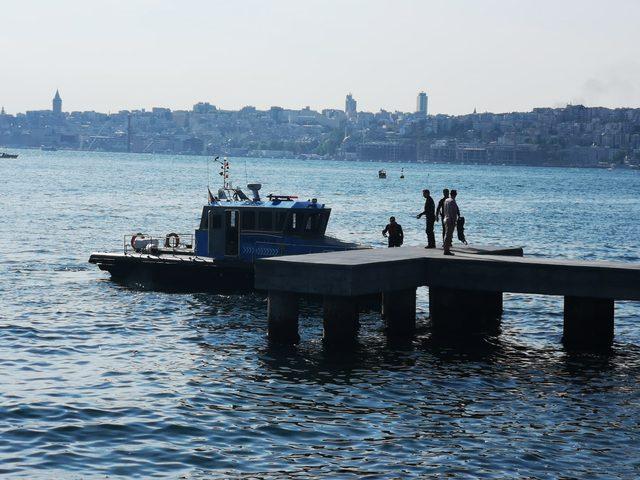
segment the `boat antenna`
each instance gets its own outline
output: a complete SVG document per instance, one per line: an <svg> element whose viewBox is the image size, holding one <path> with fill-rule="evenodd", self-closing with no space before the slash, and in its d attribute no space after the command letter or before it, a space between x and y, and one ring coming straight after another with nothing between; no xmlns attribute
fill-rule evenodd
<svg viewBox="0 0 640 480"><path fill-rule="evenodd" d="M229 162L226 156L221 162L218 155L213 161L221 165L221 170L219 173L223 178L223 190L227 190L231 189L231 184L229 180Z"/></svg>
<svg viewBox="0 0 640 480"><path fill-rule="evenodd" d="M225 190L231 189L231 185L229 179L229 165L227 157L223 159L221 171L222 169L222 174L224 181L224 186Z"/></svg>
<svg viewBox="0 0 640 480"><path fill-rule="evenodd" d="M247 163L246 157L244 157L245 176L245 185L249 184L248 183Z"/></svg>
<svg viewBox="0 0 640 480"><path fill-rule="evenodd" d="M210 186L210 167L209 165L210 159L211 158L207 157L206 162L207 181L207 187L209 190Z"/></svg>

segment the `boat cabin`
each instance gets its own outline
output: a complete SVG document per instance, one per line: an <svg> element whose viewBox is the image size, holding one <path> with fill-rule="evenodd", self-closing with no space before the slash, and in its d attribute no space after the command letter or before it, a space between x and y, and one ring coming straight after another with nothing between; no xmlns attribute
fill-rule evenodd
<svg viewBox="0 0 640 480"><path fill-rule="evenodd" d="M250 200L245 196L243 200L221 200L215 199L203 207L199 228L195 232L196 244L195 255L224 259L252 262L257 258L287 254L308 253L313 252L315 247L321 248L324 244L324 237L331 210L315 200L299 201L293 197L270 195L266 201Z"/></svg>

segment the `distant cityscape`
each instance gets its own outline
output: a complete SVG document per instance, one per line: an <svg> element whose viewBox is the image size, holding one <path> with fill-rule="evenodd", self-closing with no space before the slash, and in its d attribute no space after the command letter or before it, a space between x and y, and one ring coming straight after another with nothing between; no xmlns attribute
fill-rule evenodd
<svg viewBox="0 0 640 480"><path fill-rule="evenodd" d="M248 105L237 111L219 109L209 102L197 102L191 110L173 110L161 107L112 113L89 111L64 112L61 94L56 90L50 110L38 110L12 115L0 110L0 145L6 147L121 152L241 156L272 158L340 159L365 161L560 166L619 168L640 168L640 108L608 108L568 105L563 108L536 108L529 112L493 113L473 113L455 116L441 114L429 115L427 93L418 92L415 112L381 111L375 113L358 111L356 98L350 93L346 96L344 110L326 109L319 112L306 107L298 110L274 106L264 111Z"/></svg>

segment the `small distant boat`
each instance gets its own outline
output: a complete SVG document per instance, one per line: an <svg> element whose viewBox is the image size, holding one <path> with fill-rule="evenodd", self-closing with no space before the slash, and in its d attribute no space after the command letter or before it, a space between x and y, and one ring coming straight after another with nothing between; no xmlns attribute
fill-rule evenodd
<svg viewBox="0 0 640 480"><path fill-rule="evenodd" d="M41 146L41 150L44 151L57 151L57 148L54 146Z"/></svg>
<svg viewBox="0 0 640 480"><path fill-rule="evenodd" d="M18 158L18 154L10 154L3 152L0 153L0 158L2 158L13 159Z"/></svg>
<svg viewBox="0 0 640 480"><path fill-rule="evenodd" d="M387 177L386 171L383 169L382 169L378 171L378 177L381 179L386 179Z"/></svg>
<svg viewBox="0 0 640 480"><path fill-rule="evenodd" d="M401 172L401 174L400 179L404 179L405 178L404 174L404 170L402 167Z"/></svg>

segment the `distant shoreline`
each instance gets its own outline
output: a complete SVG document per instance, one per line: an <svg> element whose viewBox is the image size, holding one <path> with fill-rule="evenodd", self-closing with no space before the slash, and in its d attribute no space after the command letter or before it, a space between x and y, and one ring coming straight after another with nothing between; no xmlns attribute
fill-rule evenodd
<svg viewBox="0 0 640 480"><path fill-rule="evenodd" d="M12 147L0 145L0 151L5 151L11 154L11 150L44 152L49 153L62 152L95 153L112 153L126 155L154 155L188 157L210 157L218 155L230 158L248 158L256 160L294 160L317 161L330 161L364 163L385 164L448 165L474 166L513 167L567 168L573 168L597 170L623 170L640 171L640 167L614 164L596 165L587 165L532 163L515 163L511 164L497 163L443 162L407 161L365 160L354 158L325 157L303 156L257 156L224 154L224 153L212 155L185 153L151 152L130 152L103 150L84 150L65 148L59 148L53 152L51 151L28 147Z"/></svg>

